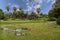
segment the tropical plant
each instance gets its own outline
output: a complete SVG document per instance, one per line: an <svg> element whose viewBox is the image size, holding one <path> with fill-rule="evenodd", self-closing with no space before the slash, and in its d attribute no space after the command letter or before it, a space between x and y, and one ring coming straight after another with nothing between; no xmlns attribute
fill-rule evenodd
<svg viewBox="0 0 60 40"><path fill-rule="evenodd" d="M40 13L41 9L39 8L36 9L36 10L38 14Z"/></svg>

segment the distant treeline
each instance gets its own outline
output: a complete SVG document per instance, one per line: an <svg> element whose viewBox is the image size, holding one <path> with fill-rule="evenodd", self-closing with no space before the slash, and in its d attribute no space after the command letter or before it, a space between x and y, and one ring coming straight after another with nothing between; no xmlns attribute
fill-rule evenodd
<svg viewBox="0 0 60 40"><path fill-rule="evenodd" d="M19 11L18 12L16 7L13 7L13 12L10 12L10 7L9 6L6 6L6 10L8 11L5 14L2 9L0 9L0 20L6 20L11 18L11 19L29 19L29 20L32 20L32 19L37 19L42 17L47 17L47 14L43 14L41 13L41 9L40 8L36 8L36 12L33 11L29 14L28 10L27 12L24 12L23 8L22 7L19 7ZM37 12L37 13L36 13Z"/></svg>

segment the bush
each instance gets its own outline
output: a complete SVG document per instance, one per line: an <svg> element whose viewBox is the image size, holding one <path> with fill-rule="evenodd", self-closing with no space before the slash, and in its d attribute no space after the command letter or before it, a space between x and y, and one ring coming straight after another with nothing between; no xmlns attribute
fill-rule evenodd
<svg viewBox="0 0 60 40"><path fill-rule="evenodd" d="M5 21L9 19L8 15L4 15L4 19Z"/></svg>
<svg viewBox="0 0 60 40"><path fill-rule="evenodd" d="M59 17L56 21L57 24L60 25L60 19Z"/></svg>
<svg viewBox="0 0 60 40"><path fill-rule="evenodd" d="M57 19L53 18L49 18L48 21L55 21Z"/></svg>

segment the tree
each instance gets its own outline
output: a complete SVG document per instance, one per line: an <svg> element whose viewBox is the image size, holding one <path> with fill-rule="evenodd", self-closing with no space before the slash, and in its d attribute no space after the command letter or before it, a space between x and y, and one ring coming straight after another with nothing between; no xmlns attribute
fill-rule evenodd
<svg viewBox="0 0 60 40"><path fill-rule="evenodd" d="M56 16L55 18L56 14L56 9L55 8L51 8L48 13L48 15L49 19L47 20L51 21L55 21Z"/></svg>
<svg viewBox="0 0 60 40"><path fill-rule="evenodd" d="M38 14L37 15L39 19L40 17L40 13L41 9L39 8L36 9L36 10Z"/></svg>
<svg viewBox="0 0 60 40"><path fill-rule="evenodd" d="M38 14L40 13L41 9L39 8L36 9L36 10Z"/></svg>
<svg viewBox="0 0 60 40"><path fill-rule="evenodd" d="M17 12L18 16L18 18L23 19L24 17L24 12L22 7L19 7L19 11Z"/></svg>
<svg viewBox="0 0 60 40"><path fill-rule="evenodd" d="M9 13L10 7L9 6L6 6L7 14L6 14L9 19L10 17L9 18Z"/></svg>
<svg viewBox="0 0 60 40"><path fill-rule="evenodd" d="M19 10L22 10L22 7L20 5Z"/></svg>
<svg viewBox="0 0 60 40"><path fill-rule="evenodd" d="M60 0L55 0L57 1L53 4L52 8L54 8L48 12L50 13L48 15L50 19L55 18L56 18L56 23L59 24L60 24Z"/></svg>
<svg viewBox="0 0 60 40"><path fill-rule="evenodd" d="M0 9L0 20L3 19L4 19L4 14L2 9Z"/></svg>
<svg viewBox="0 0 60 40"><path fill-rule="evenodd" d="M6 6L6 9L9 13L10 7L9 6Z"/></svg>
<svg viewBox="0 0 60 40"><path fill-rule="evenodd" d="M15 7L13 7L13 11L14 9L13 14L13 18L16 19L17 17L17 11L16 13L17 8Z"/></svg>
<svg viewBox="0 0 60 40"><path fill-rule="evenodd" d="M54 10L54 14L56 15L53 16L57 18L60 17L60 0L56 0L56 1L53 5Z"/></svg>
<svg viewBox="0 0 60 40"><path fill-rule="evenodd" d="M13 9L16 13L17 8L15 7L13 7Z"/></svg>
<svg viewBox="0 0 60 40"><path fill-rule="evenodd" d="M28 17L29 20L35 19L39 18L38 17L35 12L31 12L31 13Z"/></svg>
<svg viewBox="0 0 60 40"><path fill-rule="evenodd" d="M56 15L55 16L57 20L56 21L57 24L60 25L60 0L56 0L54 7L56 9L55 13Z"/></svg>
<svg viewBox="0 0 60 40"><path fill-rule="evenodd" d="M27 11L24 15L24 19L25 17L27 20L28 16L28 12Z"/></svg>

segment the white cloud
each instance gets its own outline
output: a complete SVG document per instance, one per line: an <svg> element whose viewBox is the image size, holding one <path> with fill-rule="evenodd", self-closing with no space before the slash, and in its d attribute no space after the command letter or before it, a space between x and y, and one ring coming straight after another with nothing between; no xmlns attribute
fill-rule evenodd
<svg viewBox="0 0 60 40"><path fill-rule="evenodd" d="M48 3L52 0L47 0L47 4Z"/></svg>
<svg viewBox="0 0 60 40"><path fill-rule="evenodd" d="M25 2L29 2L29 0L22 0Z"/></svg>
<svg viewBox="0 0 60 40"><path fill-rule="evenodd" d="M40 5L35 5L34 8L37 9L35 8L40 8Z"/></svg>
<svg viewBox="0 0 60 40"><path fill-rule="evenodd" d="M29 3L26 3L26 5L29 5Z"/></svg>
<svg viewBox="0 0 60 40"><path fill-rule="evenodd" d="M8 3L9 7L11 4L12 3Z"/></svg>
<svg viewBox="0 0 60 40"><path fill-rule="evenodd" d="M52 4L54 4L56 0L52 0Z"/></svg>
<svg viewBox="0 0 60 40"><path fill-rule="evenodd" d="M25 10L28 11L32 11L34 9L38 8L39 7L40 7L41 2L42 4L42 0L41 1L39 0L31 0L31 2L26 2L27 9ZM36 10L34 10L34 11L35 11Z"/></svg>
<svg viewBox="0 0 60 40"><path fill-rule="evenodd" d="M19 9L16 10L19 11Z"/></svg>
<svg viewBox="0 0 60 40"><path fill-rule="evenodd" d="M34 0L35 2L40 4L41 3L44 1L40 0Z"/></svg>
<svg viewBox="0 0 60 40"><path fill-rule="evenodd" d="M55 0L48 0L47 3L51 2L51 4L54 4L55 2Z"/></svg>
<svg viewBox="0 0 60 40"><path fill-rule="evenodd" d="M43 3L47 3L51 2L51 4L55 3L55 0L24 0L26 3L27 8L26 11L30 11L34 9L35 12L36 10L36 8L41 7L41 6Z"/></svg>

